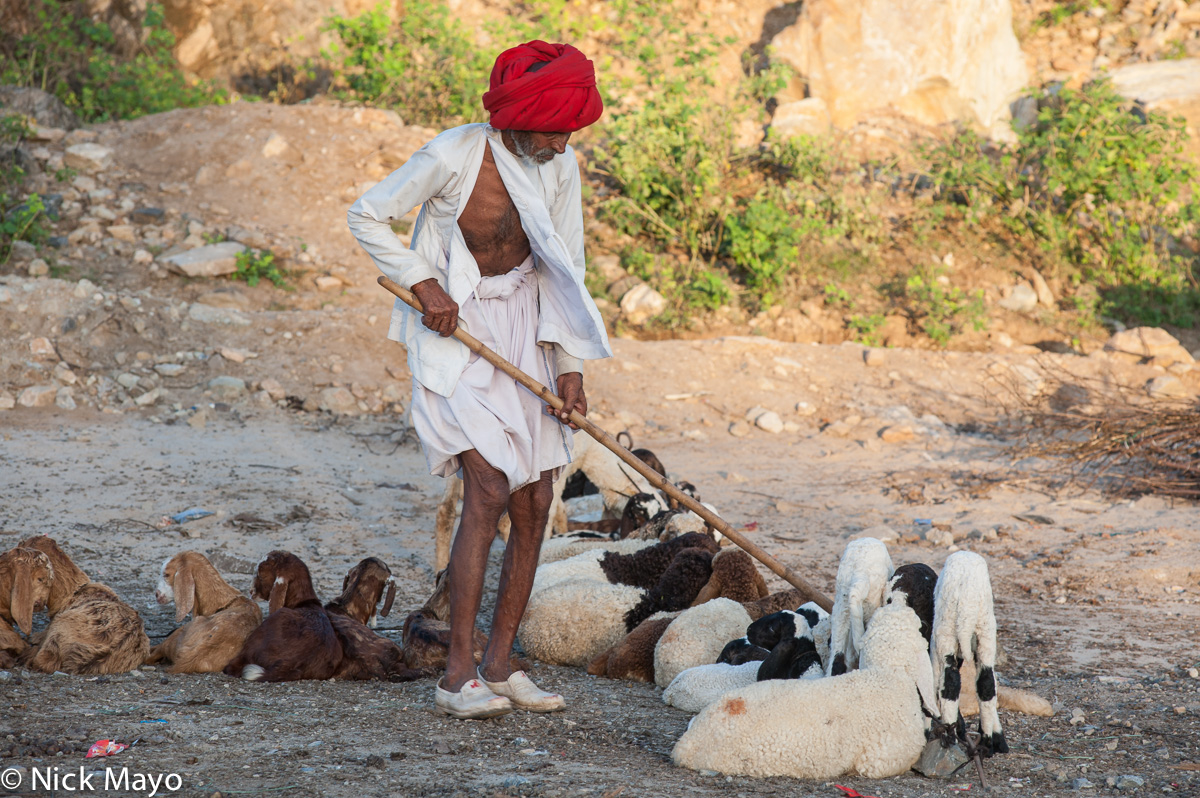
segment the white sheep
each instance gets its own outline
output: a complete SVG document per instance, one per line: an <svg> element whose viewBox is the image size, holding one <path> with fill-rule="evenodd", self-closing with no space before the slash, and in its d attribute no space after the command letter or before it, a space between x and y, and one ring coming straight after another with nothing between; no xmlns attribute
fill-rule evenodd
<svg viewBox="0 0 1200 798"><path fill-rule="evenodd" d="M759 661L750 661L737 665L722 663L701 665L684 670L673 679L663 692L662 699L666 704L691 713L696 713L731 690L750 685L756 682L760 665Z"/></svg>
<svg viewBox="0 0 1200 798"><path fill-rule="evenodd" d="M743 635L752 618L741 603L725 598L717 598L686 610L672 622L657 643L654 655L655 682L664 689L680 673L688 668L714 663L728 642Z"/></svg>
<svg viewBox="0 0 1200 798"><path fill-rule="evenodd" d="M529 600L517 635L522 649L533 658L549 664L587 666L600 654L618 642L629 632L624 616L640 602L646 591L633 586L586 579L574 579L561 582L533 593Z"/></svg>
<svg viewBox="0 0 1200 798"><path fill-rule="evenodd" d="M883 778L906 773L920 756L926 742L923 706L933 707L933 679L927 649L916 613L900 602L877 609L862 640L860 669L835 677L816 680L771 680L730 691L696 715L672 752L674 764L688 768L760 777L782 776L809 779L830 779L852 772L867 778Z"/></svg>
<svg viewBox="0 0 1200 798"><path fill-rule="evenodd" d="M831 618L830 658L826 662L826 672L830 675L837 675L857 667L866 626L875 611L883 604L888 582L895 570L885 545L875 538L861 538L847 545L840 561L836 579L835 600Z"/></svg>
<svg viewBox="0 0 1200 798"><path fill-rule="evenodd" d="M958 724L962 664L968 655L977 668L976 691L979 701L981 739L978 747L985 756L1008 752L997 709L997 691L994 671L997 653L996 630L992 589L986 561L973 551L958 551L947 558L937 582L934 597L934 616L930 655L937 678L936 688L939 699L939 715L942 723Z"/></svg>
<svg viewBox="0 0 1200 798"><path fill-rule="evenodd" d="M653 540L630 539L622 540L611 540L606 538L570 534L550 538L543 543L539 559L539 567L567 559L588 551L599 550L628 554L658 542Z"/></svg>

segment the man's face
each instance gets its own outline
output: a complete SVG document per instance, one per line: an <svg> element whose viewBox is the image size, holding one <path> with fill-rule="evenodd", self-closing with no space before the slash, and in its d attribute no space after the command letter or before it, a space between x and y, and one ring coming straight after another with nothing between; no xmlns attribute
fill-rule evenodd
<svg viewBox="0 0 1200 798"><path fill-rule="evenodd" d="M539 166L548 162L556 155L564 152L571 135L571 132L556 132L552 133L533 131L519 131L513 130L511 136L518 155L526 165L535 165Z"/></svg>

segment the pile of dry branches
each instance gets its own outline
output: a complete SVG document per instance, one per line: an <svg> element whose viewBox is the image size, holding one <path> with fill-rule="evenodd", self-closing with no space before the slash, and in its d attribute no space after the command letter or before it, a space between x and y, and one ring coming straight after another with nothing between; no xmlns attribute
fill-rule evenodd
<svg viewBox="0 0 1200 798"><path fill-rule="evenodd" d="M1030 421L1021 434L1016 452L1018 457L1055 458L1069 462L1068 482L1084 488L1096 487L1119 495L1137 495L1150 494L1191 499L1200 498L1200 408L1192 405L1134 402L1127 397L1119 397L1099 408L1094 405L1064 407L1052 399L1061 394L1061 390L1050 398L1025 408L1025 418Z"/></svg>

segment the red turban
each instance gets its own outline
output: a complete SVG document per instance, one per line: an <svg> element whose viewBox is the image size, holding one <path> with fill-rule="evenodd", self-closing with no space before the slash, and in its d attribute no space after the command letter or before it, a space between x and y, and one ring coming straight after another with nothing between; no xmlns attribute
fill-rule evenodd
<svg viewBox="0 0 1200 798"><path fill-rule="evenodd" d="M593 63L574 47L566 44L553 44L535 40L504 51L497 59L490 76L490 90L483 95L483 105L490 113L490 124L497 129L546 132L565 132L576 131L597 121L603 112L603 104L597 88ZM546 64L535 72L528 72L531 66L540 63Z"/></svg>

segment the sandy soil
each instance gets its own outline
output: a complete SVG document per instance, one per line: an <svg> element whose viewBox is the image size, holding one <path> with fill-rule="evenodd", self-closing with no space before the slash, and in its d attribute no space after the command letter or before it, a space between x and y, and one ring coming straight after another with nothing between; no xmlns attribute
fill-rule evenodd
<svg viewBox="0 0 1200 798"><path fill-rule="evenodd" d="M887 416L902 399L918 413L936 409L952 422L986 412L953 375L972 371L985 356L944 355L953 370L939 370L918 353L891 352L882 368L867 369L859 347L822 347L742 339L704 342L618 342L618 358L593 370L593 402L609 427L633 426L638 444L653 447L674 474L690 479L735 525L757 524L749 534L773 554L829 590L846 539L885 524L901 536L890 544L896 564L921 560L938 568L951 549L912 536L914 519L931 518L989 559L995 585L1007 683L1033 689L1064 708L1051 719L1003 715L1014 753L987 763L988 781L1012 795L1059 794L1084 777L1105 793L1105 778L1131 774L1146 779L1144 791L1198 794L1200 779L1181 767L1199 760L1200 682L1186 673L1199 663L1200 569L1193 508L1152 498L1114 503L1095 493L1055 492L1033 469L1008 465L1003 442L950 425L902 444L881 444L869 418L848 438L817 431L821 416L849 400L861 415ZM836 795L834 788L816 783L707 776L673 768L668 757L689 716L661 704L657 687L592 678L577 670L538 665L535 677L570 698L568 711L549 717L519 715L481 723L454 722L431 713L432 681L404 685L324 683L252 685L221 676L166 676L157 671L97 678L13 674L1 685L5 766L77 765L79 752L46 755L49 745L77 746L102 738L142 741L108 763L138 771L181 773L185 794L406 795ZM155 640L173 629L172 611L152 603L158 564L173 552L192 547L212 556L235 587L248 588L254 563L271 548L289 548L310 563L322 596L334 594L346 569L364 555L381 555L400 578L396 612L380 626L395 636L404 611L420 604L432 585L433 516L440 493L401 417L348 418L240 405L213 408L204 427L129 415L18 410L6 414L0 451L0 547L36 531L55 535L94 579L109 583L138 608ZM820 415L794 418L796 432L729 435L721 409L785 396L829 398ZM971 779L935 783L915 775L876 783L847 779L862 792L882 796L943 795ZM185 525L155 530L157 519L196 505L217 514ZM241 512L280 522L277 530L247 534L230 523ZM693 383L712 386L713 395L668 401L663 396L704 391ZM822 374L839 387L806 395ZM637 408L643 418L618 420L617 408ZM925 385L902 377L921 364ZM728 379L736 360L746 366L739 379Z"/></svg>

